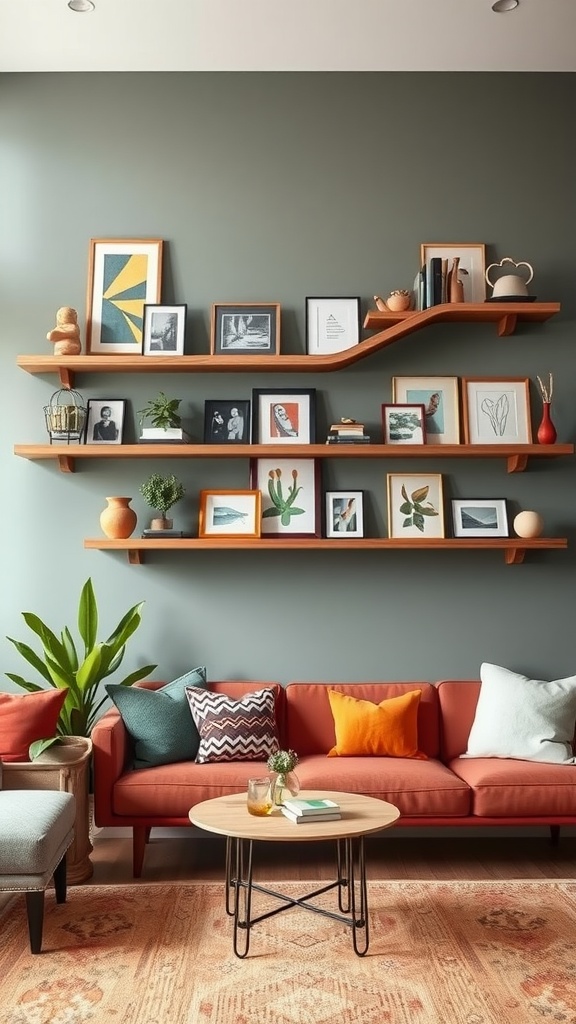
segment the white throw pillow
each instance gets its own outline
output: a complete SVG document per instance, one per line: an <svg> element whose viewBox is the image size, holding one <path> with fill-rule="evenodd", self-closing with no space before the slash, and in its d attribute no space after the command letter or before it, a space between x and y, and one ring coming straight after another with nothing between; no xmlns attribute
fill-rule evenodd
<svg viewBox="0 0 576 1024"><path fill-rule="evenodd" d="M568 764L575 762L572 746L576 720L576 676L551 681L535 680L490 663L483 663L481 667L481 687L474 720L469 737L467 750L463 757L499 757Z"/></svg>

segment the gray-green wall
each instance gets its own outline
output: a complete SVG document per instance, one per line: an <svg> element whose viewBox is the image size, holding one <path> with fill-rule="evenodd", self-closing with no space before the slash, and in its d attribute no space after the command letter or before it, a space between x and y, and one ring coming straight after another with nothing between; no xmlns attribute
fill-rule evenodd
<svg viewBox="0 0 576 1024"><path fill-rule="evenodd" d="M575 76L563 74L301 73L3 75L0 79L0 205L1 515L0 546L2 671L25 668L3 636L27 637L20 611L33 609L56 628L73 623L81 583L91 575L101 607L102 635L135 601L145 600L143 625L130 644L126 666L157 660L157 678L170 678L200 663L216 678L363 680L476 677L482 659L546 677L574 673L575 490L573 458L533 461L525 474L507 475L504 460L330 461L323 464L323 488L364 488L368 534L386 534L385 472L400 469L443 473L448 521L450 497L508 498L511 514L532 507L543 513L547 534L569 536L569 551L529 554L524 565L507 567L499 552L154 552L141 567L128 566L126 555L83 550L83 538L100 536L99 517L106 494L132 494L141 529L150 517L137 488L150 471L177 470L188 491L176 514L177 526L196 531L199 489L249 486L245 461L79 461L74 475L61 474L52 462L30 462L12 455L14 443L47 443L42 409L58 386L56 376L31 377L15 366L17 354L52 352L45 338L60 304L73 305L84 319L89 238L156 237L166 240L162 301L188 303L187 352L208 352L210 303L244 301L281 302L283 352L304 352L306 295L361 295L364 313L376 294L411 285L418 267L420 242L486 242L489 262L507 256L534 264L536 296L562 302L562 312L544 325L524 325L509 339L485 325L442 325L420 332L341 373L288 375L282 385L318 388L318 431L343 414L364 420L379 438L381 403L391 400L391 378L396 374L530 377L535 429L541 408L534 377L555 372L554 418L561 441L572 441L575 433ZM136 410L161 387L179 399L193 435L200 439L205 398L250 397L252 387L279 387L278 374L88 376L76 381L84 397L128 398L127 441L135 438Z"/></svg>

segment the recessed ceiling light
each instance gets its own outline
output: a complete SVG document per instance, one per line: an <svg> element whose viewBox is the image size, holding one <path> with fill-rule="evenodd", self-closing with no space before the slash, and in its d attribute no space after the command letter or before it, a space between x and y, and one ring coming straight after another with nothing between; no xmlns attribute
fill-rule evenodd
<svg viewBox="0 0 576 1024"><path fill-rule="evenodd" d="M498 13L511 11L517 7L519 3L519 0L496 0L492 5L492 10Z"/></svg>
<svg viewBox="0 0 576 1024"><path fill-rule="evenodd" d="M68 0L68 6L71 10L75 12L82 13L93 11L95 8L95 4L90 0Z"/></svg>

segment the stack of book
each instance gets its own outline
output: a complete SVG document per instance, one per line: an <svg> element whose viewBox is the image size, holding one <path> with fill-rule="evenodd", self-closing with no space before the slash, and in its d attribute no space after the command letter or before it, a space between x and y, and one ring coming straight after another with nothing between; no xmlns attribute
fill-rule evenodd
<svg viewBox="0 0 576 1024"><path fill-rule="evenodd" d="M282 812L292 823L305 823L309 822L337 820L341 818L340 806L335 802L329 799L308 799L286 798L282 806Z"/></svg>
<svg viewBox="0 0 576 1024"><path fill-rule="evenodd" d="M174 529L155 529L147 528L142 531L141 538L183 538L187 535L183 531Z"/></svg>
<svg viewBox="0 0 576 1024"><path fill-rule="evenodd" d="M353 420L342 420L340 423L332 424L328 433L326 443L329 444L347 444L370 443L370 436L365 433L364 424L358 422Z"/></svg>

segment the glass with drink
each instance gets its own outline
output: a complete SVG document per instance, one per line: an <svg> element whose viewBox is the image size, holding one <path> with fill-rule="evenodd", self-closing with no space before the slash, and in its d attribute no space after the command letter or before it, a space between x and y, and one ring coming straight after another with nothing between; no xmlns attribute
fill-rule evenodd
<svg viewBox="0 0 576 1024"><path fill-rule="evenodd" d="M247 809L250 814L256 816L266 816L271 812L273 805L271 780L267 777L253 778L248 780L247 799Z"/></svg>

